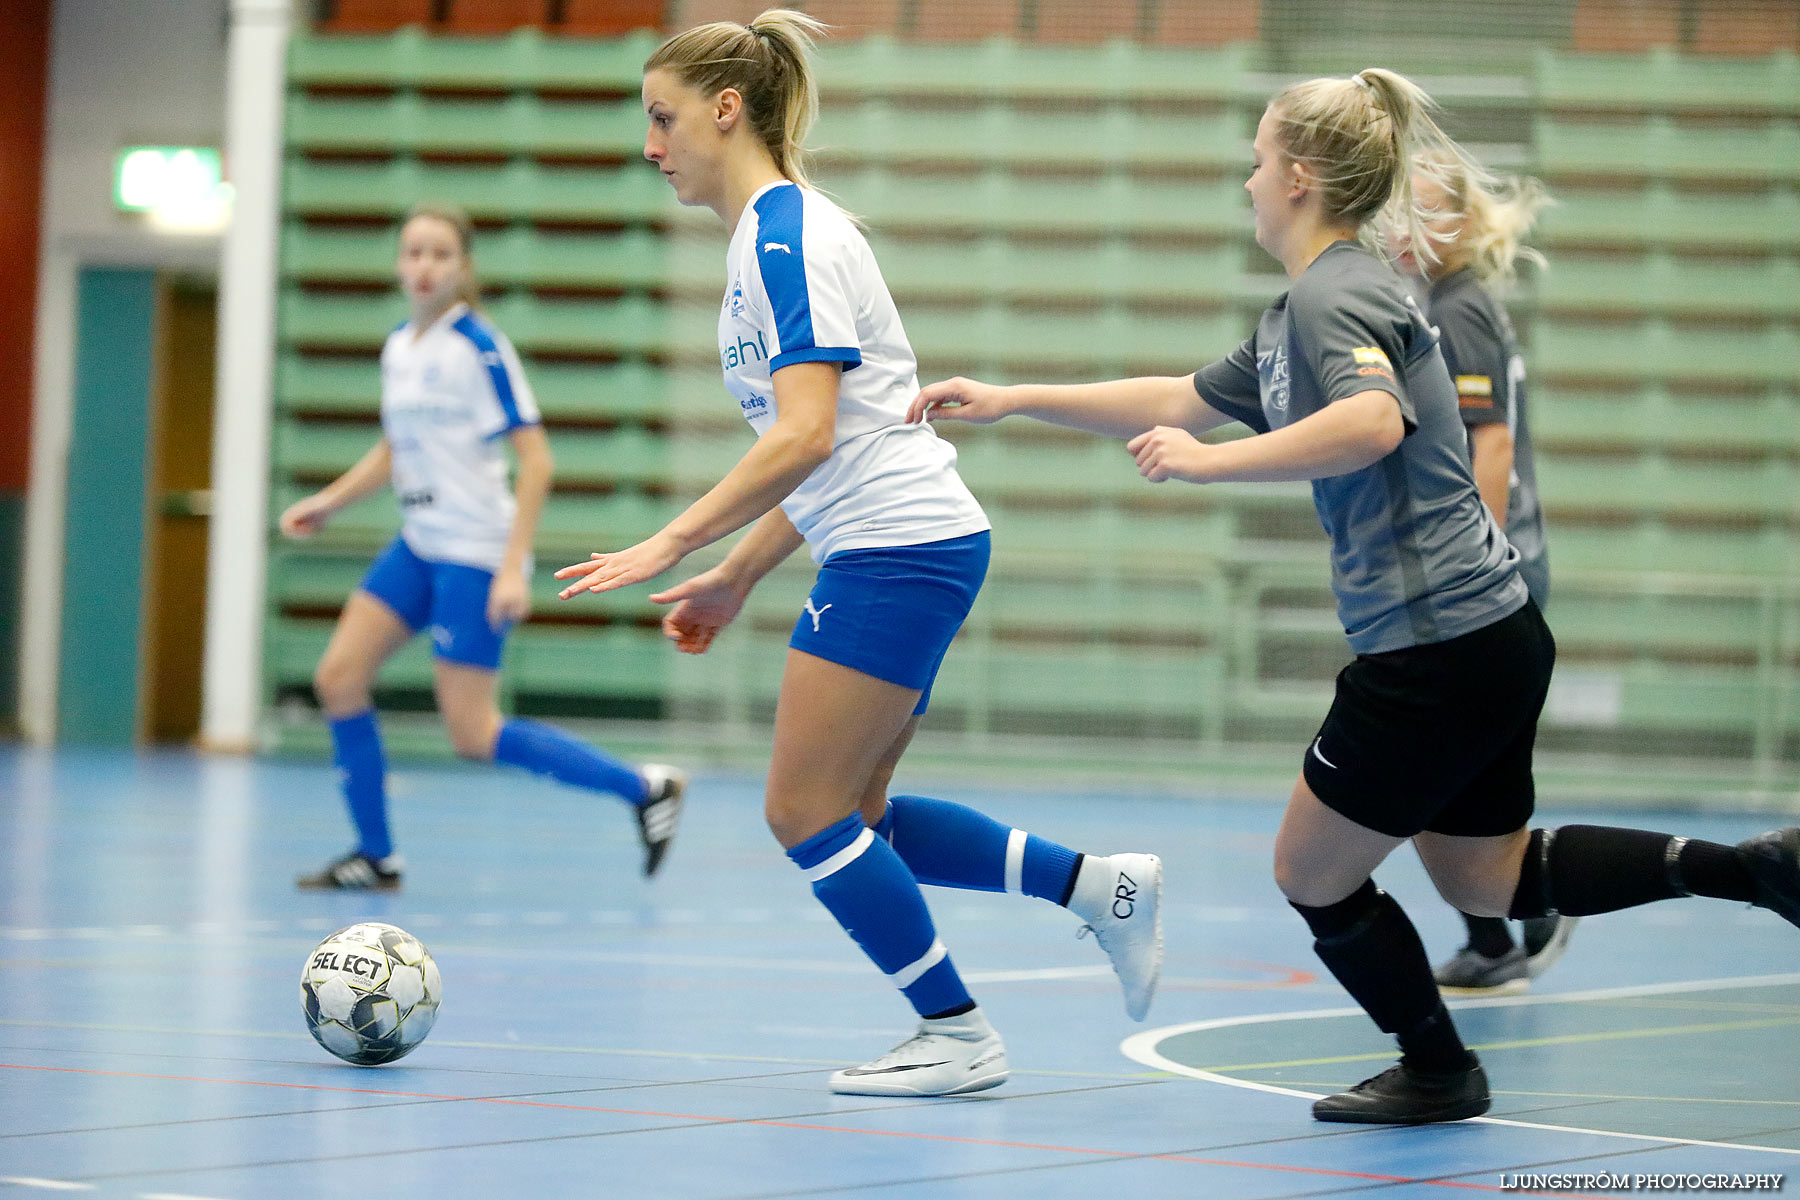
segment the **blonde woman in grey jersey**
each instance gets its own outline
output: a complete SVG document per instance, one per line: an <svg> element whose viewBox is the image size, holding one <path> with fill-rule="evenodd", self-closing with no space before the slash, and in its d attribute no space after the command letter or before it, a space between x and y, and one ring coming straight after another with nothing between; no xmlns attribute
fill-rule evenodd
<svg viewBox="0 0 1800 1200"><path fill-rule="evenodd" d="M1520 554L1519 570L1538 609L1548 612L1550 570L1532 446L1525 366L1509 316L1493 292L1511 284L1520 257L1542 264L1544 256L1520 242L1550 199L1537 179L1496 176L1453 158L1438 158L1412 180L1418 205L1433 216L1426 224L1431 244L1425 257L1413 256L1404 221L1389 220L1389 239L1401 270L1420 279L1427 320L1439 334L1439 345L1456 389L1460 414L1467 431L1472 470L1481 499ZM1524 921L1522 945L1515 941L1504 919L1463 915L1469 936L1461 949L1433 971L1444 990L1475 994L1522 988L1560 959L1578 918L1562 915Z"/></svg>
<svg viewBox="0 0 1800 1200"><path fill-rule="evenodd" d="M1190 377L1143 378L1088 385L998 387L958 378L924 388L908 416L988 423L1014 413L1124 439L1146 479L1195 482L1311 480L1317 512L1332 541L1332 583L1355 660L1340 675L1332 708L1307 750L1276 840L1275 880L1312 931L1318 956L1403 1052L1398 1065L1312 1107L1318 1120L1413 1124L1472 1118L1491 1106L1484 1071L1458 1037L1413 924L1370 875L1396 847L1411 839L1443 897L1470 914L1519 918L1600 913L1688 894L1758 903L1800 926L1800 829L1776 830L1733 847L1636 830L1588 826L1533 830L1532 745L1554 658L1554 643L1518 572L1518 554L1483 505L1472 476L1455 389L1433 332L1397 274L1357 241L1391 200L1404 215L1415 254L1430 243L1412 193L1409 165L1420 153L1463 157L1428 116L1429 97L1399 75L1371 68L1351 78L1300 82L1277 94L1257 126L1249 181L1258 243L1282 264L1292 284L1240 348ZM1207 445L1194 436L1237 419L1257 436Z"/></svg>

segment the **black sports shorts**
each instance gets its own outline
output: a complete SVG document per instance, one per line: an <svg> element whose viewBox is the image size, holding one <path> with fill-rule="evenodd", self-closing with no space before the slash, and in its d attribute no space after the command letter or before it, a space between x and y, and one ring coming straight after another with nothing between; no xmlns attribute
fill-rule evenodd
<svg viewBox="0 0 1800 1200"><path fill-rule="evenodd" d="M1555 658L1555 643L1536 605L1528 601L1524 608L1485 627L1443 642L1360 656L1338 674L1334 703L1304 759L1303 777L1313 792L1330 808L1363 827L1404 839L1422 831L1463 836L1499 836L1524 827L1534 809L1532 755L1537 721L1544 703Z"/></svg>

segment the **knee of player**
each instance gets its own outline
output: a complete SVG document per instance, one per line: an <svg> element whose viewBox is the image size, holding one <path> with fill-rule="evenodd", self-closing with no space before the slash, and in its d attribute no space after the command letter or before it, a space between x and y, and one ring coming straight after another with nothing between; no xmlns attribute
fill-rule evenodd
<svg viewBox="0 0 1800 1200"><path fill-rule="evenodd" d="M367 691L367 684L357 666L345 656L328 654L318 662L313 675L313 686L317 699L328 708L337 708L361 699Z"/></svg>
<svg viewBox="0 0 1800 1200"><path fill-rule="evenodd" d="M469 761L483 762L492 760L495 741L498 732L496 723L485 721L446 721L446 727L453 751L459 758Z"/></svg>

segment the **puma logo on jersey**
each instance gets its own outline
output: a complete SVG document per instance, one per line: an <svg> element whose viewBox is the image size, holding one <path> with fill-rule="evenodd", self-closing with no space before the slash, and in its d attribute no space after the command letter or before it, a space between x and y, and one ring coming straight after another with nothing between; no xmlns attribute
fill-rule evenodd
<svg viewBox="0 0 1800 1200"><path fill-rule="evenodd" d="M819 609L814 609L812 597L808 597L805 603L803 612L811 617L815 634L820 631L820 621L824 612L834 605L829 603Z"/></svg>
<svg viewBox="0 0 1800 1200"><path fill-rule="evenodd" d="M791 250L788 244L772 241L768 241L763 244L763 252L766 253L778 249L784 253L792 254Z"/></svg>
<svg viewBox="0 0 1800 1200"><path fill-rule="evenodd" d="M1121 871L1116 887L1112 907L1112 915L1119 920L1129 919L1135 911L1135 901L1138 890L1137 883Z"/></svg>

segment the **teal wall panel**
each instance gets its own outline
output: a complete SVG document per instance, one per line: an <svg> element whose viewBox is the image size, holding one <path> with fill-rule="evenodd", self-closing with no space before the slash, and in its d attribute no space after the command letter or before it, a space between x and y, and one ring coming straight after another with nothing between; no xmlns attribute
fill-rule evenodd
<svg viewBox="0 0 1800 1200"><path fill-rule="evenodd" d="M68 744L130 745L135 731L142 593L147 455L154 344L155 277L149 270L83 269L78 280L73 425L69 452L58 716L59 739Z"/></svg>
<svg viewBox="0 0 1800 1200"><path fill-rule="evenodd" d="M17 729L17 679L19 668L19 632L24 534L25 498L21 493L0 492L0 736L9 735Z"/></svg>

